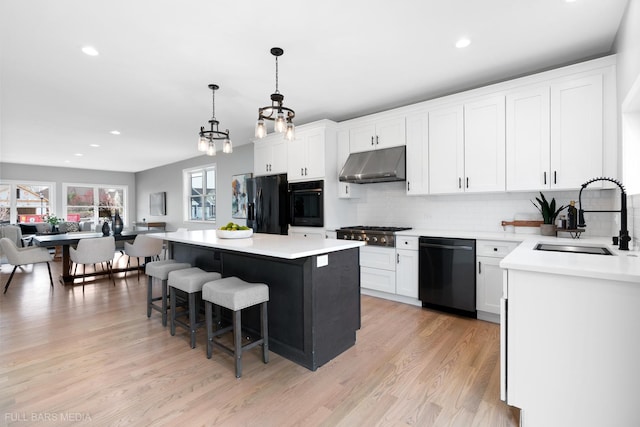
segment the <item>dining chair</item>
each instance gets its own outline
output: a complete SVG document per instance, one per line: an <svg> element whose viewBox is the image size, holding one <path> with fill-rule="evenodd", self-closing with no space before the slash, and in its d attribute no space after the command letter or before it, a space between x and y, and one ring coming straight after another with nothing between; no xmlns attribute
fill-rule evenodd
<svg viewBox="0 0 640 427"><path fill-rule="evenodd" d="M47 264L51 286L53 289L53 283L49 261L52 261L51 255L46 248L36 247L18 247L14 241L6 237L0 238L0 246L8 261L8 263L14 266L3 292L6 293L17 267L24 265L46 262Z"/></svg>
<svg viewBox="0 0 640 427"><path fill-rule="evenodd" d="M113 236L80 239L76 247L77 248L69 247L69 255L72 262L83 265L83 278L82 282L84 291L86 268L86 264L92 264L95 270L95 265L99 263L101 264L106 262L109 276L112 280L115 287L115 281L112 272L112 265L115 249L115 240Z"/></svg>
<svg viewBox="0 0 640 427"><path fill-rule="evenodd" d="M125 255L128 255L127 264L127 269L130 265L131 257L136 257L138 266L137 275L139 281L140 267L140 258L144 259L149 258L153 259L158 258L163 249L163 240L161 239L151 237L143 234L138 234L133 243L125 242L124 247ZM125 278L127 274L127 271L125 271Z"/></svg>

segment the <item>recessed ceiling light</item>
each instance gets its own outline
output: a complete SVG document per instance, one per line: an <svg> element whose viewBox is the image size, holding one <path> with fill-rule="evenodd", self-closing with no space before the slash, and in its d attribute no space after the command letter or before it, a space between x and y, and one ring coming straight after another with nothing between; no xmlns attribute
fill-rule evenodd
<svg viewBox="0 0 640 427"><path fill-rule="evenodd" d="M82 52L90 56L98 56L99 54L99 53L94 47L90 46L86 46L82 48Z"/></svg>
<svg viewBox="0 0 640 427"><path fill-rule="evenodd" d="M469 39L465 38L462 38L458 40L455 45L458 48L464 48L470 45L471 41Z"/></svg>
<svg viewBox="0 0 640 427"><path fill-rule="evenodd" d="M575 0L565 0L565 2L570 3L577 1Z"/></svg>
<svg viewBox="0 0 640 427"><path fill-rule="evenodd" d="M84 155L81 153L75 153L74 155L77 157L81 157Z"/></svg>
<svg viewBox="0 0 640 427"><path fill-rule="evenodd" d="M96 148L101 146L98 144L90 144L90 147Z"/></svg>
<svg viewBox="0 0 640 427"><path fill-rule="evenodd" d="M116 135L120 135L121 133L121 132L117 130L114 130L110 131L111 134Z"/></svg>

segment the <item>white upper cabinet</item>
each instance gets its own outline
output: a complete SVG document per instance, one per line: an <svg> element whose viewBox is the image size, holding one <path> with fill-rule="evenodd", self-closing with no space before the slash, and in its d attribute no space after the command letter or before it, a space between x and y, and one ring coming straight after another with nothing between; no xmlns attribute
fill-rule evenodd
<svg viewBox="0 0 640 427"><path fill-rule="evenodd" d="M422 112L407 116L406 121L406 191L407 195L419 195L428 194L429 190L429 117L428 112Z"/></svg>
<svg viewBox="0 0 640 427"><path fill-rule="evenodd" d="M433 110L429 112L428 143L428 163L429 193L434 194L464 192L462 184L464 172L464 111L461 105Z"/></svg>
<svg viewBox="0 0 640 427"><path fill-rule="evenodd" d="M287 173L288 160L288 152L287 143L290 142L283 139L283 134L278 133L269 135L262 139L254 139L254 175L258 176L265 175L270 175L283 173Z"/></svg>
<svg viewBox="0 0 640 427"><path fill-rule="evenodd" d="M464 105L464 121L465 125L464 144L465 161L464 162L465 178L463 183L465 192L505 191L505 99L503 95L497 95Z"/></svg>
<svg viewBox="0 0 640 427"><path fill-rule="evenodd" d="M337 132L337 153L338 193L338 197L343 199L358 198L359 196L359 184L343 182L339 182L339 175L345 163L349 156L349 129L343 129Z"/></svg>
<svg viewBox="0 0 640 427"><path fill-rule="evenodd" d="M382 118L372 122L357 124L350 128L349 134L350 142L350 152L352 153L405 145L405 117L393 117L391 118Z"/></svg>
<svg viewBox="0 0 640 427"><path fill-rule="evenodd" d="M506 151L507 155L506 172L506 191L513 191L536 190L549 187L551 182L550 165L550 90L548 86L539 86L522 89L506 95Z"/></svg>
<svg viewBox="0 0 640 427"><path fill-rule="evenodd" d="M603 176L603 77L601 73L587 77L551 84L551 189L575 189L590 178Z"/></svg>
<svg viewBox="0 0 640 427"><path fill-rule="evenodd" d="M296 140L287 142L288 152L288 181L294 181L299 180L322 179L325 175L325 127L320 127L296 132Z"/></svg>

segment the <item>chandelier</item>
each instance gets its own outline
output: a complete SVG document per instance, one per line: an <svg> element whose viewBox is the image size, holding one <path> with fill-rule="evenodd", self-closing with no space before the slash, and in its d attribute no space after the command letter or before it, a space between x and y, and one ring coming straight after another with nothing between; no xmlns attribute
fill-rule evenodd
<svg viewBox="0 0 640 427"><path fill-rule="evenodd" d="M265 120L269 120L274 121L274 131L280 133L284 133L284 138L292 141L295 137L295 127L292 120L295 116L294 110L283 106L283 102L284 96L278 91L278 57L284 53L283 49L274 46L270 51L275 58L276 71L275 76L275 92L270 97L272 102L270 106L263 107L259 108L259 114L255 129L255 138L264 138L267 132Z"/></svg>
<svg viewBox="0 0 640 427"><path fill-rule="evenodd" d="M229 131L228 129L224 132L218 130L219 122L215 117L215 91L219 89L219 86L215 84L209 84L208 86L212 91L213 96L212 99L213 108L212 117L209 121L210 126L210 130L207 130L203 127L200 128L198 145L198 150L206 153L207 155L212 156L216 155L215 141L220 140L224 140L223 147L223 153L232 153L232 143L229 137Z"/></svg>

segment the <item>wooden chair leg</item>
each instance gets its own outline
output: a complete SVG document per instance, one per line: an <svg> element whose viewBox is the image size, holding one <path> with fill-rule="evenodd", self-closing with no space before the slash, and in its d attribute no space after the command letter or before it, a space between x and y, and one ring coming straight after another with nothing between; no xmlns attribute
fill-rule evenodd
<svg viewBox="0 0 640 427"><path fill-rule="evenodd" d="M47 266L49 275L51 287L53 290L54 286L52 278L51 270L49 262L46 262Z"/></svg>

